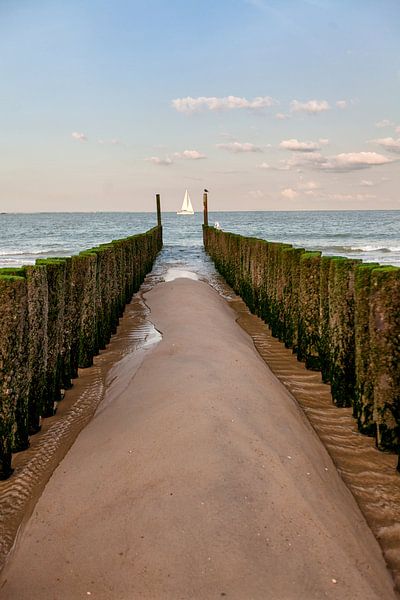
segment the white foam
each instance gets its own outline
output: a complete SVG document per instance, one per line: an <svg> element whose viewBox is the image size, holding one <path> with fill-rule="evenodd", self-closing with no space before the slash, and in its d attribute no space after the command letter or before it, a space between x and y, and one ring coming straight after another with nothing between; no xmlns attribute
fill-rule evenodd
<svg viewBox="0 0 400 600"><path fill-rule="evenodd" d="M179 278L186 278L194 280L198 280L199 279L198 275L194 272L182 269L174 268L170 268L167 272L164 277L164 282L169 282Z"/></svg>

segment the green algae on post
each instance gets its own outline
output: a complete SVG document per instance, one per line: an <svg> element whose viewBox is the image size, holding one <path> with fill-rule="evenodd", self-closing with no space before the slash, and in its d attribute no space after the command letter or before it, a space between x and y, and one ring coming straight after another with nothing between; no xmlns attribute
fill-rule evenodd
<svg viewBox="0 0 400 600"><path fill-rule="evenodd" d="M283 250L284 261L283 266L284 287L282 300L283 306L283 340L287 348L291 348L295 354L298 350L299 336L299 295L300 273L300 263L301 257L304 252L303 248L286 247Z"/></svg>
<svg viewBox="0 0 400 600"><path fill-rule="evenodd" d="M400 269L396 267L381 267L372 270L371 275L370 345L374 404L374 418L376 429L376 445L383 450L393 450L398 452L400 439L400 286Z"/></svg>
<svg viewBox="0 0 400 600"><path fill-rule="evenodd" d="M162 245L162 232L156 227L147 232L112 242L71 257L39 259L32 266L0 269L0 479L6 479L12 472L11 459L12 452L26 449L29 444L29 437L40 429L40 418L53 415L56 402L60 400L62 390L67 389L78 374L78 367L90 366L100 347L105 347L116 328L124 307L141 284Z"/></svg>
<svg viewBox="0 0 400 600"><path fill-rule="evenodd" d="M329 378L331 385L332 399L337 406L348 407L353 405L355 393L355 344L354 321L354 272L357 261L340 257L333 257L330 262L329 281L329 321L330 371Z"/></svg>
<svg viewBox="0 0 400 600"><path fill-rule="evenodd" d="M27 446L28 414L27 407L28 399L27 374L27 361L25 341L28 313L26 281L24 277L8 274L2 274L0 269L0 412L0 479L6 479L12 473L11 458L16 445ZM16 438L17 427L16 422L17 415L19 420L19 431Z"/></svg>
<svg viewBox="0 0 400 600"><path fill-rule="evenodd" d="M79 309L77 316L77 337L73 344L72 353L78 367L83 368L93 365L93 358L98 352L97 332L96 295L97 267L97 255L89 251L86 251L77 256L72 257L72 269L74 284L74 302Z"/></svg>
<svg viewBox="0 0 400 600"><path fill-rule="evenodd" d="M29 347L29 433L33 434L40 430L40 419L42 415L46 391L46 379L48 348L48 333L47 329L48 317L48 292L47 273L45 265L25 266L27 286L28 315L29 331L28 339Z"/></svg>
<svg viewBox="0 0 400 600"><path fill-rule="evenodd" d="M46 376L47 380L43 411L43 416L48 417L54 415L55 403L61 399L62 359L62 347L64 335L63 327L64 323L65 295L66 261L59 259L50 259L37 259L36 264L45 266L46 270L48 285L48 322L47 326L48 346L48 350Z"/></svg>
<svg viewBox="0 0 400 600"><path fill-rule="evenodd" d="M321 252L304 252L300 258L299 312L298 359L304 361L307 368L314 370L320 370L319 344L320 330L320 289L321 279L320 275L321 257Z"/></svg>
<svg viewBox="0 0 400 600"><path fill-rule="evenodd" d="M322 380L325 384L330 381L330 347L329 324L329 273L331 260L335 257L321 256L320 261L320 304L319 327L318 354Z"/></svg>
<svg viewBox="0 0 400 600"><path fill-rule="evenodd" d="M332 401L338 406L352 407L360 432L375 436L380 449L399 451L400 436L400 269L393 267L381 267L342 257L323 256L319 253L294 248L289 245L246 237L203 226L203 237L206 250L214 261L217 268L236 292L241 294L249 307L269 325L273 335L297 352L299 360L304 360L307 368L321 371L322 381L331 384Z"/></svg>
<svg viewBox="0 0 400 600"><path fill-rule="evenodd" d="M376 429L374 419L374 390L371 367L370 326L370 314L371 276L373 268L380 267L375 263L363 263L355 266L355 287L354 291L355 317L355 374L356 378L355 393L353 408L353 415L357 420L358 427L359 431L367 435L374 436Z"/></svg>

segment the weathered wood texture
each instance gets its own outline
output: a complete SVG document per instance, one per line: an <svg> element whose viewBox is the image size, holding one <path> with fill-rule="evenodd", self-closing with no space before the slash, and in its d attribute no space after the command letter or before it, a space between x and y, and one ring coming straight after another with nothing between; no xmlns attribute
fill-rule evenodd
<svg viewBox="0 0 400 600"><path fill-rule="evenodd" d="M363 263L346 258L321 256L319 252L311 252L288 245L245 237L204 226L203 237L206 250L225 279L244 300L252 311L269 324L273 335L285 343L308 368L321 371L323 381L331 384L332 399L337 406L352 407L360 431L375 437L377 448L399 452L400 442L400 268Z"/></svg>
<svg viewBox="0 0 400 600"><path fill-rule="evenodd" d="M62 390L69 389L80 368L90 366L99 349L104 348L115 331L126 304L138 289L162 245L162 228L157 226L147 232L93 248L73 257L40 259L32 266L0 269L0 479L6 479L12 472L12 453L29 447L29 437L40 429L40 418L53 415L55 403L62 398Z"/></svg>

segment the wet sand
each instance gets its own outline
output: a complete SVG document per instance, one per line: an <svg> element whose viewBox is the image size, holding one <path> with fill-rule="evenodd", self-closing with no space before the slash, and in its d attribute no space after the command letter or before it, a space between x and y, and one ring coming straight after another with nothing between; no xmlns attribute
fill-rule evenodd
<svg viewBox="0 0 400 600"><path fill-rule="evenodd" d="M327 453L298 405L257 354L251 339L235 322L236 314L222 298L204 282L180 279L155 286L145 297L154 323L164 337L132 375L124 359L114 367L114 380L96 414L55 471L20 538L14 553L2 574L1 598L5 600L66 599L90 597L103 600L219 598L280 600L333 598L372 599L395 598L392 579L386 568L381 551L351 495L337 473Z"/></svg>

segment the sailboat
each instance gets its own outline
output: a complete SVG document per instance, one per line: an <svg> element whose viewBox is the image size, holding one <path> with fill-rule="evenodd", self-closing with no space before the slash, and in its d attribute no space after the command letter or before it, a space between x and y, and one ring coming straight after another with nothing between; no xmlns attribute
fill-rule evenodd
<svg viewBox="0 0 400 600"><path fill-rule="evenodd" d="M194 212L193 207L191 203L190 197L187 189L186 188L184 199L182 205L181 210L176 213L179 215L194 215Z"/></svg>

